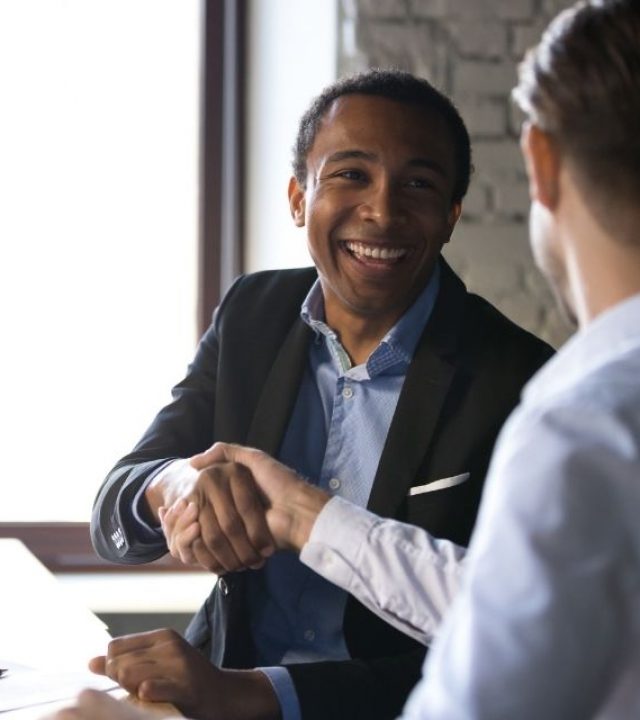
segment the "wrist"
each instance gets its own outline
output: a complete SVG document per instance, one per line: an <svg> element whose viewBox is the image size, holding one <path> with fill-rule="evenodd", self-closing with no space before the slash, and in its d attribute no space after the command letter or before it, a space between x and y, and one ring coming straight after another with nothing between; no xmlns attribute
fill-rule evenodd
<svg viewBox="0 0 640 720"><path fill-rule="evenodd" d="M308 540L316 520L321 511L330 499L329 495L322 490L306 483L301 483L287 500L288 511L290 515L289 533L286 541L289 548L299 552Z"/></svg>
<svg viewBox="0 0 640 720"><path fill-rule="evenodd" d="M229 720L240 718L244 720L281 720L282 716L280 705L278 698L268 677L259 670L226 670L229 682L229 690L228 697L233 698L232 703L238 703L236 707L229 708Z"/></svg>
<svg viewBox="0 0 640 720"><path fill-rule="evenodd" d="M181 475L192 470L188 460L184 459L176 459L165 465L153 478L145 490L144 495L149 511L157 522L160 522L158 510L161 506L168 507L178 498L178 487Z"/></svg>

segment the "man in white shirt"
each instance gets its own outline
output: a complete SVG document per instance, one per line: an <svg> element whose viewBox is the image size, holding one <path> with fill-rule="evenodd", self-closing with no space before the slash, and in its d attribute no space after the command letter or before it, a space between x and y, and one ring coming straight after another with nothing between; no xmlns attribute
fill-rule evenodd
<svg viewBox="0 0 640 720"><path fill-rule="evenodd" d="M436 635L420 681L405 707L404 718L501 720L640 717L640 365L640 15L638 0L591 0L559 15L523 64L514 97L527 116L521 138L531 189L531 242L536 261L550 281L562 304L579 325L579 332L526 387L521 404L504 427L494 455L480 515L468 554L449 542L434 540L421 530L380 518L305 484L288 469L260 452L222 444L192 459L193 466L216 459L248 466L265 494L269 527L279 546L301 551L302 561L346 589L394 625L428 645ZM171 528L179 554L180 537L193 537L195 518L169 510L163 519ZM69 717L103 718L93 708L104 699L85 694L80 712Z"/></svg>

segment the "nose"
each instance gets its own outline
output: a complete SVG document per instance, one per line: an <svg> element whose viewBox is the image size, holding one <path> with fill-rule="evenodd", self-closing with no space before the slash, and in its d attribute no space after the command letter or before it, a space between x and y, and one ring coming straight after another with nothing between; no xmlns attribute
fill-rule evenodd
<svg viewBox="0 0 640 720"><path fill-rule="evenodd" d="M376 223L380 228L386 228L401 221L404 214L401 199L397 190L388 180L372 183L367 188L359 208L360 216L362 220Z"/></svg>

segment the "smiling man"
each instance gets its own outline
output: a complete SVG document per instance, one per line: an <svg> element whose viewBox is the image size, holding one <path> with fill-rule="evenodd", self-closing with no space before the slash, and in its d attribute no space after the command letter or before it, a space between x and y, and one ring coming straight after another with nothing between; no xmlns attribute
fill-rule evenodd
<svg viewBox="0 0 640 720"><path fill-rule="evenodd" d="M412 523L464 546L473 529L488 462L500 426L517 403L522 385L549 357L552 350L467 289L439 255L459 218L471 168L468 132L453 105L427 82L404 72L373 71L337 82L319 95L302 119L294 150L294 174L288 186L292 220L305 229L315 268L266 272L240 277L223 299L187 373L132 453L118 462L98 493L91 525L95 547L104 558L123 563L148 562L167 552L223 576L187 631L188 644L168 630L116 640L96 667L146 699L169 700L196 718L395 718L419 676L424 654L423 646L391 628L347 594L311 572L293 553L277 553L266 522L262 499L249 473L228 475L223 465L192 458L219 440L246 443L271 453L326 491L386 516ZM161 526L167 507L187 521Z"/></svg>

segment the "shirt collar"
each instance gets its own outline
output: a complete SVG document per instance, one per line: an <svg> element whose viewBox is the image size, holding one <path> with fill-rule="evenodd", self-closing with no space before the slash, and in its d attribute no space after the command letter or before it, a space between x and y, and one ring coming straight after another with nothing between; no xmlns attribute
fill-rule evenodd
<svg viewBox="0 0 640 720"><path fill-rule="evenodd" d="M398 358L394 361L407 364L411 361L416 345L431 315L440 288L440 263L437 262L428 282L415 301L383 338L380 344L370 357L367 365L374 365L368 369L371 376L382 371L381 367L375 367L375 356L380 351L388 355L389 350ZM330 339L336 339L336 333L325 323L324 299L319 278L312 286L301 306L301 319L314 330L318 342L323 335ZM385 367L389 365L389 360L383 362Z"/></svg>
<svg viewBox="0 0 640 720"><path fill-rule="evenodd" d="M605 311L567 341L560 351L538 371L525 387L522 398L527 401L540 402L580 383L585 377L601 367L623 356L626 352L640 349L640 293Z"/></svg>

